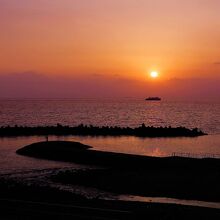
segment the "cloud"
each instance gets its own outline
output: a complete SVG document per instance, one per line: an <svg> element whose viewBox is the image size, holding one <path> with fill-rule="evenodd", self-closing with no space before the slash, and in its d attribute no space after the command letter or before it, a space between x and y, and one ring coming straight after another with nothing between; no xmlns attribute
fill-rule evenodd
<svg viewBox="0 0 220 220"><path fill-rule="evenodd" d="M96 73L92 73L94 74L91 74L91 76L96 77L103 77L103 74Z"/></svg>
<svg viewBox="0 0 220 220"><path fill-rule="evenodd" d="M18 73L4 74L0 74L0 98L80 98L107 97L124 96L127 92L129 86L128 82L122 79L120 81L118 78L102 75L103 74L97 75L92 74L85 76L79 77L65 76L59 75L61 76L44 75L29 71L29 72ZM132 84L131 87L136 88L132 86Z"/></svg>
<svg viewBox="0 0 220 220"><path fill-rule="evenodd" d="M165 100L203 100L201 101L210 100L220 100L220 79L184 79L178 78L156 83L153 83L145 81L132 80L127 78L108 76L103 74L102 77L95 77L91 74L86 76L76 78L69 76L65 77L61 75L59 76L45 75L36 73L29 71L31 72L6 74L0 74L0 98L29 98L27 99L36 98L105 98L114 97L118 98L123 97L144 98L150 96L160 96Z"/></svg>
<svg viewBox="0 0 220 220"><path fill-rule="evenodd" d="M215 62L212 64L216 65L220 65L220 62Z"/></svg>

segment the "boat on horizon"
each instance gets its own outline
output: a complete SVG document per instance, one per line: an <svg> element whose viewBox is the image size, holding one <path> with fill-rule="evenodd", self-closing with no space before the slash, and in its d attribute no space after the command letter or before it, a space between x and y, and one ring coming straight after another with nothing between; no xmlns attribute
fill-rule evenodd
<svg viewBox="0 0 220 220"><path fill-rule="evenodd" d="M144 100L148 101L161 101L161 98L159 97L149 97Z"/></svg>

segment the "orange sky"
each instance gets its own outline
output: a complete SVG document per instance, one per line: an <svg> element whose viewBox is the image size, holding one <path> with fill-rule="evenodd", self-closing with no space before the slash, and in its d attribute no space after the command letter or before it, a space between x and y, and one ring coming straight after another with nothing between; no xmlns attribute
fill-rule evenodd
<svg viewBox="0 0 220 220"><path fill-rule="evenodd" d="M0 0L0 75L11 73L30 71L47 75L64 75L75 77L102 74L111 78L116 75L124 78L138 80L147 80L148 71L155 70L160 71L160 80L176 78L220 78L220 0L187 0L183 1L175 0L72 0Z"/></svg>

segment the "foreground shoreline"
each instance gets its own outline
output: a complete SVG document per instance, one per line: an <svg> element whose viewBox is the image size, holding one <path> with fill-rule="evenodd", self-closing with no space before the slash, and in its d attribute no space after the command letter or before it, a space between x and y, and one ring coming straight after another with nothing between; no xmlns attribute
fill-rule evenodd
<svg viewBox="0 0 220 220"><path fill-rule="evenodd" d="M163 158L142 156L98 151L94 150L89 146L81 144L77 142L52 141L50 142L42 142L29 145L17 151L18 154L34 157L60 161L65 161L88 165L95 165L103 168L90 169L86 169L75 171L61 171L57 174L51 177L53 181L65 184L81 185L87 187L92 187L106 191L119 194L129 194L143 196L165 197L216 202L220 202L220 191L219 189L220 179L219 175L220 171L220 159L200 159L173 157L167 157Z"/></svg>
<svg viewBox="0 0 220 220"><path fill-rule="evenodd" d="M87 199L81 196L72 193L46 187L33 185L25 185L11 181L2 181L0 178L0 193L1 197L0 201L1 211L0 215L1 219L37 219L41 218L56 219L106 219L110 220L117 219L139 219L148 218L158 220L177 219L181 220L192 219L211 219L216 220L220 218L220 210L211 208L170 204L157 203L149 202L150 203L142 202L138 202L95 199Z"/></svg>

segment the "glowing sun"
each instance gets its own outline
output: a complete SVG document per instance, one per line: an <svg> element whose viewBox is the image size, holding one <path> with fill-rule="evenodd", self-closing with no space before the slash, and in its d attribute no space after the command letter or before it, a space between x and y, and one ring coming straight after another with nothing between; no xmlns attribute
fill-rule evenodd
<svg viewBox="0 0 220 220"><path fill-rule="evenodd" d="M151 77L153 78L157 78L159 76L158 72L154 71L153 70L150 74Z"/></svg>

